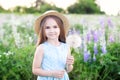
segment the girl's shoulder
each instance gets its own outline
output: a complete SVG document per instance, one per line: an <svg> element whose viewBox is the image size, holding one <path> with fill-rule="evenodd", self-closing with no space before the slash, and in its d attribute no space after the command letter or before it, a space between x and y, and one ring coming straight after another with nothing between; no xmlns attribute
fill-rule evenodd
<svg viewBox="0 0 120 80"><path fill-rule="evenodd" d="M41 48L42 47L43 48L46 44L46 42L44 42L38 45L40 46L37 46Z"/></svg>
<svg viewBox="0 0 120 80"><path fill-rule="evenodd" d="M48 45L45 41L44 43L41 43L38 47L38 48L43 50L48 49L49 46Z"/></svg>
<svg viewBox="0 0 120 80"><path fill-rule="evenodd" d="M39 44L41 45L37 46L36 50L37 49L41 51L43 51L43 44Z"/></svg>

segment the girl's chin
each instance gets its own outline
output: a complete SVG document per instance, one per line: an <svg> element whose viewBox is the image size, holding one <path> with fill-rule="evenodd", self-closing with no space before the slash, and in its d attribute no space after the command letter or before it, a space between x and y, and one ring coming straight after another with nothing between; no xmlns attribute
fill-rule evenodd
<svg viewBox="0 0 120 80"><path fill-rule="evenodd" d="M49 40L58 40L58 38L49 38Z"/></svg>

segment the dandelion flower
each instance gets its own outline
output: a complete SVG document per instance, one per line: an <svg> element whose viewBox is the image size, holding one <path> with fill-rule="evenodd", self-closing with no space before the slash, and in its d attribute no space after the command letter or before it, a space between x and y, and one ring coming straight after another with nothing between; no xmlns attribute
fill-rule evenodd
<svg viewBox="0 0 120 80"><path fill-rule="evenodd" d="M80 36L77 34L71 34L73 35L69 35L66 39L67 44L71 46L70 47L76 48L81 46L82 41Z"/></svg>

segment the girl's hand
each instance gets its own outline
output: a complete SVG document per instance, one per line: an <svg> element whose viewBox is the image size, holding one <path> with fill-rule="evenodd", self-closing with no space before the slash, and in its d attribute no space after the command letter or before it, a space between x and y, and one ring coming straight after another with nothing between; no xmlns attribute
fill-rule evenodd
<svg viewBox="0 0 120 80"><path fill-rule="evenodd" d="M59 78L63 78L64 76L65 70L60 70L56 71L53 71L52 73L52 77Z"/></svg>
<svg viewBox="0 0 120 80"><path fill-rule="evenodd" d="M66 62L67 65L73 65L74 63L74 57L72 56L68 56Z"/></svg>

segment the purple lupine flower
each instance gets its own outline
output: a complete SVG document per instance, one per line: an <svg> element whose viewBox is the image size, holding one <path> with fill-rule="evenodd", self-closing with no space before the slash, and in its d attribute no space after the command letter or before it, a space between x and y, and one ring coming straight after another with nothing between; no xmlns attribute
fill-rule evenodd
<svg viewBox="0 0 120 80"><path fill-rule="evenodd" d="M98 44L94 43L94 54L96 55L98 52L97 45Z"/></svg>
<svg viewBox="0 0 120 80"><path fill-rule="evenodd" d="M68 33L68 35L74 34L72 33L74 32L70 29Z"/></svg>
<svg viewBox="0 0 120 80"><path fill-rule="evenodd" d="M104 44L101 48L103 54L107 53L106 46Z"/></svg>
<svg viewBox="0 0 120 80"><path fill-rule="evenodd" d="M93 38L95 43L98 42L98 36L97 31L94 31L93 34Z"/></svg>
<svg viewBox="0 0 120 80"><path fill-rule="evenodd" d="M109 42L114 42L115 41L113 36L111 34L109 37Z"/></svg>
<svg viewBox="0 0 120 80"><path fill-rule="evenodd" d="M73 29L70 29L68 33L69 35L76 34L80 34L80 31L76 30L74 29L76 28L71 28Z"/></svg>
<svg viewBox="0 0 120 80"><path fill-rule="evenodd" d="M113 26L113 24L110 18L108 18L108 26L112 28Z"/></svg>
<svg viewBox="0 0 120 80"><path fill-rule="evenodd" d="M92 30L90 32L93 36L94 31Z"/></svg>
<svg viewBox="0 0 120 80"><path fill-rule="evenodd" d="M100 21L100 24L102 29L105 28L105 22L102 18Z"/></svg>
<svg viewBox="0 0 120 80"><path fill-rule="evenodd" d="M87 40L89 43L90 39L90 33L87 33Z"/></svg>
<svg viewBox="0 0 120 80"><path fill-rule="evenodd" d="M101 37L104 32L104 29L98 29L98 36Z"/></svg>
<svg viewBox="0 0 120 80"><path fill-rule="evenodd" d="M85 52L84 50L84 62L87 62L88 61L90 57L90 53L86 50Z"/></svg>

